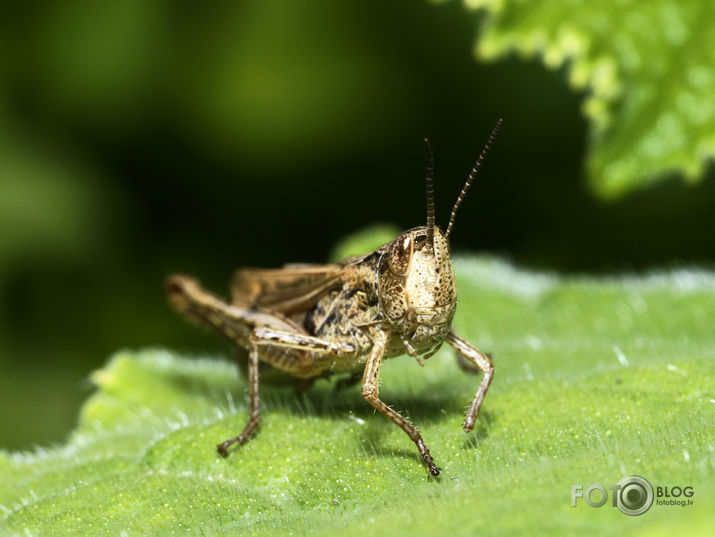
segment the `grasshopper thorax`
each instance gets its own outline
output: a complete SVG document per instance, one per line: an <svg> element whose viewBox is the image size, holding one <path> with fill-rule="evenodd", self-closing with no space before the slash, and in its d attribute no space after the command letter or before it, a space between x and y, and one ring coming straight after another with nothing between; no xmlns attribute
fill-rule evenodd
<svg viewBox="0 0 715 537"><path fill-rule="evenodd" d="M431 346L445 337L455 312L457 293L448 240L436 226L430 229L425 226L406 231L389 244L381 257L378 267L379 296L381 309L386 318L397 330L402 338L407 341L415 348Z"/></svg>

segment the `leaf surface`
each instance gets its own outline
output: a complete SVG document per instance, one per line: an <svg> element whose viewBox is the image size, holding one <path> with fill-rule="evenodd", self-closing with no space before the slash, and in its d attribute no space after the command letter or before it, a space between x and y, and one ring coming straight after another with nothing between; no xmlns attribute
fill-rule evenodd
<svg viewBox="0 0 715 537"><path fill-rule="evenodd" d="M0 535L287 535L364 535L366 531L389 535L533 535L535 526L549 534L650 535L665 531L704 536L714 524L712 427L715 341L711 323L715 313L715 275L709 272L680 270L638 277L574 278L522 271L491 257L461 257L455 260L461 299L455 324L459 334L494 356L496 375L474 432L467 435L460 429L464 411L480 379L463 373L446 347L422 369L406 356L385 362L380 396L393 407L407 414L419 427L444 474L437 480L429 478L413 444L397 427L370 409L355 387L334 394L331 382L323 381L300 399L289 389L262 387L263 421L256 437L224 459L215 454L215 443L236 434L247 420L246 382L227 360L179 357L167 350L121 351L91 377L98 388L82 409L77 428L65 444L23 453L0 453ZM575 509L570 506L571 485L612 484L629 474L642 475L655 486L694 486L693 507L654 506L643 517L627 517L609 504L597 510L581 501Z"/></svg>

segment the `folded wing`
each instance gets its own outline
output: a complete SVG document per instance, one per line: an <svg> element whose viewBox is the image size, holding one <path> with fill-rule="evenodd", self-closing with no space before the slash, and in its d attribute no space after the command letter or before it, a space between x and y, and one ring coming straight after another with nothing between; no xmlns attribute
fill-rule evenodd
<svg viewBox="0 0 715 537"><path fill-rule="evenodd" d="M300 264L291 264L278 269L265 269L245 268L237 270L233 276L231 286L232 301L243 306L265 308L285 314L290 314L312 308L324 294L342 285L341 273L343 265L341 263L320 265Z"/></svg>

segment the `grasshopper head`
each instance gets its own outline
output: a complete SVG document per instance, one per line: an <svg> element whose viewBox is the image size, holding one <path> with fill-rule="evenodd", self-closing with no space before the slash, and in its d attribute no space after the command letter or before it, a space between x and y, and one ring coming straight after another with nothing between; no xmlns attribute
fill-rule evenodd
<svg viewBox="0 0 715 537"><path fill-rule="evenodd" d="M448 333L456 308L457 292L448 238L453 228L456 214L482 163L485 155L502 123L499 119L453 206L447 230L443 233L435 224L433 182L433 159L429 141L425 139L427 155L426 191L427 205L427 225L407 230L389 244L380 259L378 270L379 299L381 308L388 321L395 327L406 346L419 350L428 350L439 344Z"/></svg>
<svg viewBox="0 0 715 537"><path fill-rule="evenodd" d="M439 342L446 336L456 308L456 287L449 246L446 236L434 225L431 229L425 226L412 229L403 233L392 242L381 258L378 270L380 303L387 320L399 330L400 336L415 348L430 347Z"/></svg>

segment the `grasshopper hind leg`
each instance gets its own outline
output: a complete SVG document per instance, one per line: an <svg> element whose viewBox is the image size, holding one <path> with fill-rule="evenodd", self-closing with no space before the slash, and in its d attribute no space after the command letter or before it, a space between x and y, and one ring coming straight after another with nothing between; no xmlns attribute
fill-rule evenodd
<svg viewBox="0 0 715 537"><path fill-rule="evenodd" d="M234 443L241 445L247 441L254 433L258 426L260 417L259 396L258 382L259 372L259 364L257 347L252 345L249 352L248 361L249 392L250 400L250 408L249 421L239 435L223 442L217 446L218 453L224 457L228 454L227 450Z"/></svg>

